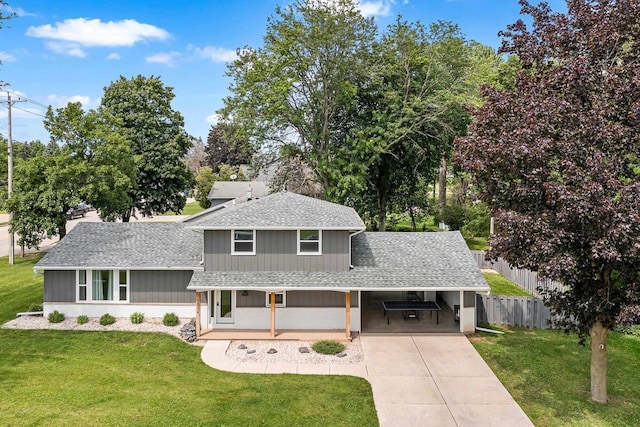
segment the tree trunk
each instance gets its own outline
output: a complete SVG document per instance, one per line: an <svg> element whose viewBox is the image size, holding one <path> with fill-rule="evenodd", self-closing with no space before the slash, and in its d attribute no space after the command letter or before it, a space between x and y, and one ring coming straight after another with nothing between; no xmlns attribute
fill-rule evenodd
<svg viewBox="0 0 640 427"><path fill-rule="evenodd" d="M444 153L441 158L441 162L439 172L439 202L438 206L441 214L443 209L446 204L446 177L447 161Z"/></svg>
<svg viewBox="0 0 640 427"><path fill-rule="evenodd" d="M122 215L122 222L129 222L131 214L131 208L127 209L129 210L123 212Z"/></svg>
<svg viewBox="0 0 640 427"><path fill-rule="evenodd" d="M378 231L382 232L386 231L386 213L387 197L385 189L378 189L378 201L379 205L378 216Z"/></svg>
<svg viewBox="0 0 640 427"><path fill-rule="evenodd" d="M67 233L66 228L66 221L65 223L61 225L58 229L59 235L59 240L61 240L65 237Z"/></svg>
<svg viewBox="0 0 640 427"><path fill-rule="evenodd" d="M606 345L608 329L604 327L599 320L592 328L590 332L591 340L591 365L590 369L591 379L591 396L592 400L601 403L606 403L608 399L607 390L607 349Z"/></svg>

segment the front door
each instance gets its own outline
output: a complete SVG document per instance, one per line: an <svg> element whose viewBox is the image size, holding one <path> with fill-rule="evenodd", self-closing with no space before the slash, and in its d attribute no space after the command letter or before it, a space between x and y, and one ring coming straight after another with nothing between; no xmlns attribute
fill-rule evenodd
<svg viewBox="0 0 640 427"><path fill-rule="evenodd" d="M233 313L234 315L235 297L235 291L227 290L217 290L215 293L215 306L213 311L215 315L215 324L233 324L234 320Z"/></svg>

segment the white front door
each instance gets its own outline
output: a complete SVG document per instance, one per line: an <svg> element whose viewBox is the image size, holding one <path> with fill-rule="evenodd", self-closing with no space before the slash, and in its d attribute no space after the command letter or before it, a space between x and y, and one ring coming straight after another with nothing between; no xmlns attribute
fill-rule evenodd
<svg viewBox="0 0 640 427"><path fill-rule="evenodd" d="M212 313L216 324L234 324L235 295L235 291L229 290L216 290L214 298L212 300L214 307L212 307Z"/></svg>

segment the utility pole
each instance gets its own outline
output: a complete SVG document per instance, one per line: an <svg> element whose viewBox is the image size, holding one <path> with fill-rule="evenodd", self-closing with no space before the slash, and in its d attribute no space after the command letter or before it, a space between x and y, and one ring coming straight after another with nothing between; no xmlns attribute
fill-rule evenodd
<svg viewBox="0 0 640 427"><path fill-rule="evenodd" d="M20 98L13 100L11 98L11 92L7 91L7 100L2 102L7 102L8 112L8 177L7 198L9 199L11 196L13 188L13 151L12 128L12 116L11 107L16 102L26 102L26 100ZM14 250L15 244L13 231L10 231L9 236L9 243L10 247L9 254L9 264L14 265ZM12 210L9 215L10 223L14 214Z"/></svg>

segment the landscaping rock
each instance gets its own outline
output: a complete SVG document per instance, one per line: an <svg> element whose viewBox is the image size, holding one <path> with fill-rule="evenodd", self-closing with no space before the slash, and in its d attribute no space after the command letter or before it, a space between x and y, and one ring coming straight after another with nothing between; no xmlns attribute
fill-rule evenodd
<svg viewBox="0 0 640 427"><path fill-rule="evenodd" d="M197 340L196 334L196 330L195 319L193 319L182 326L180 330L180 337L187 342L192 343Z"/></svg>
<svg viewBox="0 0 640 427"><path fill-rule="evenodd" d="M347 354L343 352L344 353L340 353L336 355L338 358L342 358L347 356Z"/></svg>
<svg viewBox="0 0 640 427"><path fill-rule="evenodd" d="M277 353L277 350L275 348L271 348L266 352L269 354L273 354Z"/></svg>
<svg viewBox="0 0 640 427"><path fill-rule="evenodd" d="M310 351L308 347L299 347L299 349L298 349L300 353L309 353Z"/></svg>
<svg viewBox="0 0 640 427"><path fill-rule="evenodd" d="M240 344L238 347L238 349L245 350L243 349L247 349L247 346L243 344Z"/></svg>
<svg viewBox="0 0 640 427"><path fill-rule="evenodd" d="M252 354L256 353L256 350L254 349L248 349L247 352L247 354Z"/></svg>

